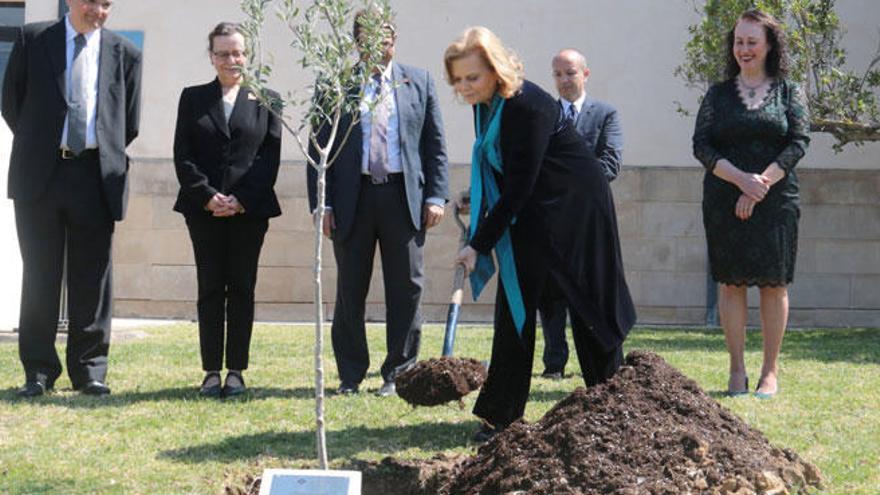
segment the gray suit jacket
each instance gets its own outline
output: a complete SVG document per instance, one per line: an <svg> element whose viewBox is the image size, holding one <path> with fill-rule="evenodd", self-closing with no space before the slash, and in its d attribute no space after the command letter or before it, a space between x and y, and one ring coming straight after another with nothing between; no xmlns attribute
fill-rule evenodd
<svg viewBox="0 0 880 495"><path fill-rule="evenodd" d="M35 201L45 192L56 165L64 123L67 113L65 74L66 64L65 21L56 21L24 25L14 45L6 71L3 89L2 114L14 135L10 163L8 193L9 198L22 201ZM104 28L101 34L97 103L96 130L103 190L111 213L116 221L124 218L127 196L128 159L124 149L138 135L140 99L141 52L128 40Z"/></svg>
<svg viewBox="0 0 880 495"><path fill-rule="evenodd" d="M587 96L576 121L575 126L579 133L584 136L587 143L593 150L603 168L607 179L612 182L618 175L622 161L623 141L623 134L618 112L614 107L607 103Z"/></svg>
<svg viewBox="0 0 880 495"><path fill-rule="evenodd" d="M448 200L448 180L447 159L442 119L433 80L425 70L393 62L392 75L395 85L395 96L398 115L401 157L408 208L413 227L419 231L422 227L422 211L425 199L434 197ZM336 223L335 239L345 239L351 231L361 185L363 140L360 124L358 122L341 149L334 164L328 169L326 187L326 206L332 207ZM307 179L310 211L317 207L317 173L312 167L307 166ZM318 131L318 143L325 144L330 131L326 126ZM341 129L346 129L354 116L346 114L341 121ZM318 158L313 148L309 150L312 156Z"/></svg>

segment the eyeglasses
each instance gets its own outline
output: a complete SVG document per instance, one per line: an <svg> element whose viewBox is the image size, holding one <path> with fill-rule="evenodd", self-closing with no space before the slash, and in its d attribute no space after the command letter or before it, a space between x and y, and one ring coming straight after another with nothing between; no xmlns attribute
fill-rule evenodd
<svg viewBox="0 0 880 495"><path fill-rule="evenodd" d="M234 59L238 59L246 57L247 52L243 51L239 51L213 51L212 55L220 59L226 59L230 57Z"/></svg>

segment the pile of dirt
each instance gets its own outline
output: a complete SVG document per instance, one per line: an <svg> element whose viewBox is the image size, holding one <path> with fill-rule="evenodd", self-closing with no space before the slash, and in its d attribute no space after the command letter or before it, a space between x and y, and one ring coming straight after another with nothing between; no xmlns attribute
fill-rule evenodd
<svg viewBox="0 0 880 495"><path fill-rule="evenodd" d="M555 406L537 423L515 423L483 445L475 456L463 462L443 485L439 493L462 494L524 492L530 494L603 494L626 495L695 493L725 495L782 494L794 489L806 494L821 486L821 476L816 467L804 461L794 452L772 446L762 434L745 423L704 393L699 386L653 353L636 351L627 356L626 363L610 381L587 390L580 388Z"/></svg>
<svg viewBox="0 0 880 495"><path fill-rule="evenodd" d="M462 397L482 386L487 376L487 370L481 362L473 359L449 357L440 357L418 362L410 369L396 376L395 380L396 390L399 397L413 406L434 406L453 401L460 401Z"/></svg>

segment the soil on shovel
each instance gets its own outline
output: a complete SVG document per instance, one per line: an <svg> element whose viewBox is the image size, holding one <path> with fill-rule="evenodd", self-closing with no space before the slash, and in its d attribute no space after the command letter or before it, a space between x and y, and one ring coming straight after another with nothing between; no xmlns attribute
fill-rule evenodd
<svg viewBox="0 0 880 495"><path fill-rule="evenodd" d="M413 406L435 406L454 401L460 401L462 397L482 386L487 376L487 371L484 365L476 360L467 358L441 357L418 362L410 369L398 375L395 379L396 390L399 397Z"/></svg>
<svg viewBox="0 0 880 495"><path fill-rule="evenodd" d="M607 383L588 389L580 388L557 404L538 422L531 424L519 422L493 437L475 456L463 462L439 492L449 494L477 494L521 492L532 494L604 494L625 495L690 493L727 495L782 494L794 489L802 493L810 493L821 486L821 475L815 466L804 461L793 451L772 446L760 432L752 428L704 393L698 385L653 353L634 351L627 356L626 365Z"/></svg>

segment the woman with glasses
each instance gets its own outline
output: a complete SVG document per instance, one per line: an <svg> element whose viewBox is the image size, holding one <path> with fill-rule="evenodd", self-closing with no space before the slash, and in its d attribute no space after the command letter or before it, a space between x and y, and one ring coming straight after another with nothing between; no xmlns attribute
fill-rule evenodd
<svg viewBox="0 0 880 495"><path fill-rule="evenodd" d="M250 341L254 316L254 295L259 257L269 218L279 216L281 212L274 190L280 159L281 123L278 115L260 104L255 95L242 86L241 67L246 64L245 40L237 24L224 22L217 25L208 36L210 56L217 78L206 84L184 88L180 100L175 134L174 157L176 172L181 186L174 209L184 215L193 245L198 278L198 299L197 306L202 365L206 374L199 391L202 395L212 397L239 395L246 390L242 373L248 366ZM220 373L225 362L228 373L221 387Z"/></svg>

